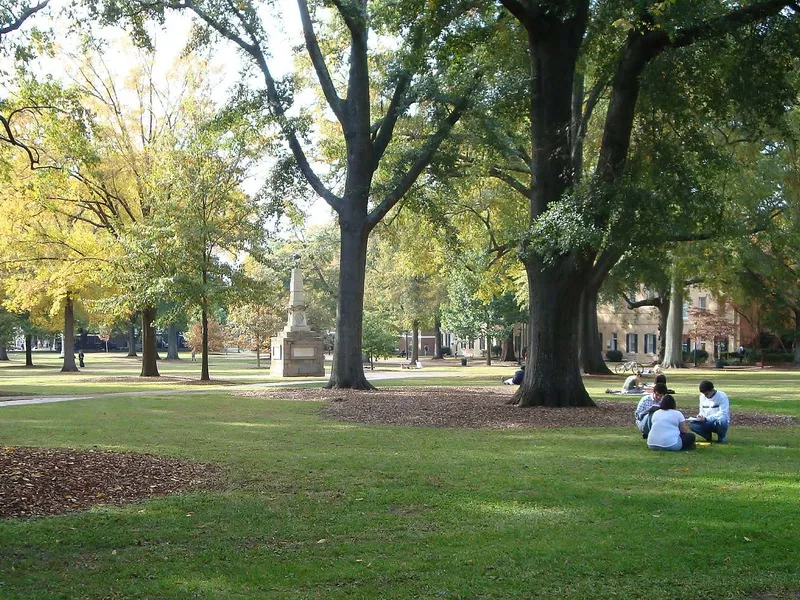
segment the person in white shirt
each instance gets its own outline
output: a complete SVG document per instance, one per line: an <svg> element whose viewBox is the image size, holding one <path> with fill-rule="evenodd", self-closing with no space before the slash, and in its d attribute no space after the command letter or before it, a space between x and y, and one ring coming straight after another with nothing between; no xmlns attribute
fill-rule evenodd
<svg viewBox="0 0 800 600"><path fill-rule="evenodd" d="M652 450L677 451L694 449L695 445L695 435L688 431L687 423L682 413L676 409L676 403L673 395L667 394L661 400L660 409L652 414L652 424L647 440L648 447Z"/></svg>
<svg viewBox="0 0 800 600"><path fill-rule="evenodd" d="M725 393L715 389L712 381L704 380L699 385L700 394L699 399L699 412L696 418L690 425L691 430L710 442L712 441L712 433L717 433L717 443L726 443L730 420L730 412L729 399Z"/></svg>

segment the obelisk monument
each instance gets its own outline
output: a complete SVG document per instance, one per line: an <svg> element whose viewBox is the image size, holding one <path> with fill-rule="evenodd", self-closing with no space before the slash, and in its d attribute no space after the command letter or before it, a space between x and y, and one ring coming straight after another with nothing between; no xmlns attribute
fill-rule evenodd
<svg viewBox="0 0 800 600"><path fill-rule="evenodd" d="M299 255L295 255L295 265L291 273L287 324L277 337L271 337L271 376L283 377L324 376L324 345L321 335L311 330L307 323L305 298L303 288L303 280L299 265Z"/></svg>

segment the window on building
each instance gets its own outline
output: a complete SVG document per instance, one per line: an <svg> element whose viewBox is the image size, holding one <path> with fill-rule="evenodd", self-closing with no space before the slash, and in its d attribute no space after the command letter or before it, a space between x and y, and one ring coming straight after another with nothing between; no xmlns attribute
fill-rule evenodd
<svg viewBox="0 0 800 600"><path fill-rule="evenodd" d="M616 331L615 333L610 334L612 335L610 347L611 350L618 350L618 339Z"/></svg>
<svg viewBox="0 0 800 600"><path fill-rule="evenodd" d="M638 334L634 333L627 333L626 336L626 351L629 353L638 353Z"/></svg>
<svg viewBox="0 0 800 600"><path fill-rule="evenodd" d="M684 302L683 304L682 313L683 320L688 319L689 313L689 306L688 302Z"/></svg>
<svg viewBox="0 0 800 600"><path fill-rule="evenodd" d="M657 352L656 348L657 344L657 335L653 333L649 334L645 334L644 339L644 343L645 347L644 349L645 353L656 354Z"/></svg>
<svg viewBox="0 0 800 600"><path fill-rule="evenodd" d="M700 296L698 300L699 306L699 308L704 310L707 309L707 297L705 296Z"/></svg>

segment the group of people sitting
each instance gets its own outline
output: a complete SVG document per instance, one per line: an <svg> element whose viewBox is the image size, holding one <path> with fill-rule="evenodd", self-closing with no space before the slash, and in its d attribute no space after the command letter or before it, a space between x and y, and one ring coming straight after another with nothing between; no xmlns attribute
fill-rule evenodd
<svg viewBox="0 0 800 600"><path fill-rule="evenodd" d="M635 422L650 449L672 451L689 450L694 448L696 440L695 433L710 443L714 432L717 436L717 443L726 443L730 419L729 399L725 393L715 389L711 381L705 380L700 383L699 410L697 416L687 420L677 408L675 399L672 395L673 391L668 389L665 380L656 382L651 393L642 397L635 410Z"/></svg>

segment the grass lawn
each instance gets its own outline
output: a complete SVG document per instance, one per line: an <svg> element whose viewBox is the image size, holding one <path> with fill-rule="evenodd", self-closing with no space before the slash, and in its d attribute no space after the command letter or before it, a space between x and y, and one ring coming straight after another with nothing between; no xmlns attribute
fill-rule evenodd
<svg viewBox="0 0 800 600"><path fill-rule="evenodd" d="M800 590L800 448L797 442L800 429L746 429L735 427L736 409L798 415L800 372L689 371L668 377L681 407L696 407L698 380L708 377L730 395L735 420L726 446L704 445L691 453L649 452L634 428L539 430L468 430L410 428L336 423L319 419L320 403L233 397L224 392L103 398L56 404L0 408L0 444L107 449L155 453L221 464L228 470L223 489L55 517L0 521L0 599L112 598L648 598L796 598ZM460 383L491 383L494 372L483 367L453 376ZM621 378L587 378L593 397L629 401L602 394ZM16 384L39 386L29 373ZM242 365L232 367L232 374L247 371Z"/></svg>

